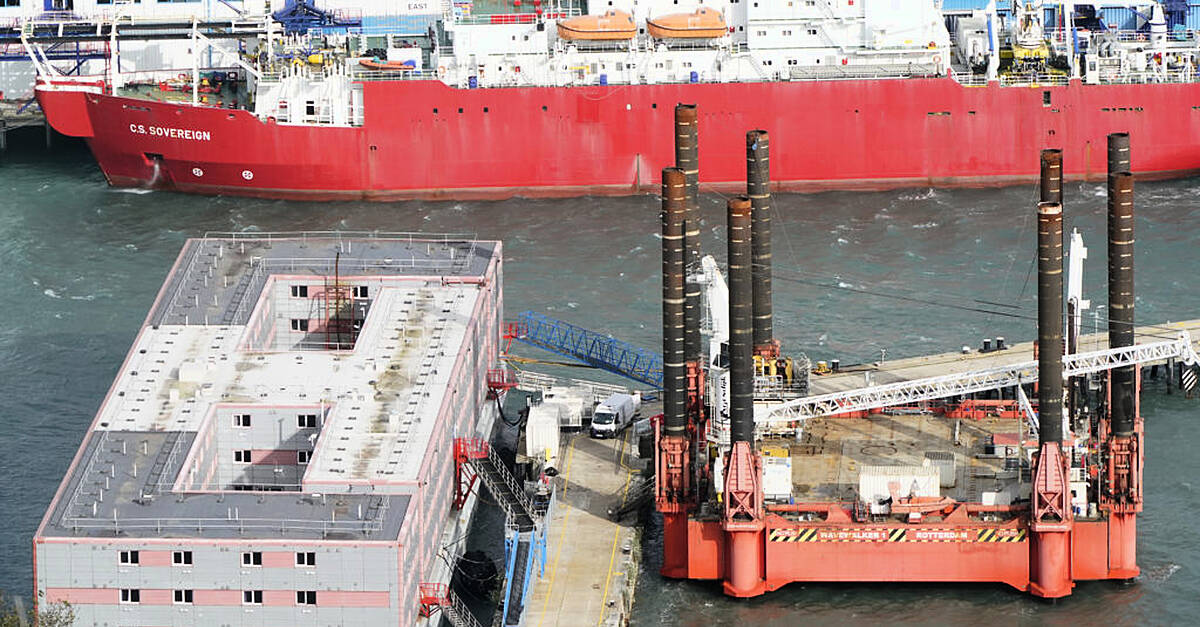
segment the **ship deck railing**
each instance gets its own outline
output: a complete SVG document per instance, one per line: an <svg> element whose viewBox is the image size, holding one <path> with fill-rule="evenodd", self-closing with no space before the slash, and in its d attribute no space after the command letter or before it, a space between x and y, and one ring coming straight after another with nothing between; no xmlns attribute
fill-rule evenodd
<svg viewBox="0 0 1200 627"><path fill-rule="evenodd" d="M1100 72L1098 84L1104 85L1127 84L1153 84L1176 83L1184 84L1198 82L1196 72L1186 68L1182 70L1134 72ZM1039 73L1035 75L1007 75L1001 74L998 81L1001 86L1006 87L1067 86L1070 80L1067 75ZM952 72L952 76L957 83L969 87L986 87L989 82L986 76L967 72Z"/></svg>
<svg viewBox="0 0 1200 627"><path fill-rule="evenodd" d="M894 79L928 77L941 76L937 69L934 65L912 64L881 64L879 65L857 65L814 67L791 67L787 75L790 80L851 80Z"/></svg>
<svg viewBox="0 0 1200 627"><path fill-rule="evenodd" d="M478 14L454 17L454 23L464 25L497 25L534 24L539 21L552 22L558 19L580 16L583 12L577 7L563 8L545 11L539 18L537 13L529 12Z"/></svg>

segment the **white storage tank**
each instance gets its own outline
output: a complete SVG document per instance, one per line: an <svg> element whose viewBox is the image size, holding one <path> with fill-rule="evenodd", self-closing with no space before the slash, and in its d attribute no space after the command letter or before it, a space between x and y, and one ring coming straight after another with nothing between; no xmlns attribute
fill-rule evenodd
<svg viewBox="0 0 1200 627"><path fill-rule="evenodd" d="M551 475L558 467L560 443L559 406L542 404L530 408L529 415L525 425L526 435L526 455L532 458L541 458L545 460L545 470Z"/></svg>
<svg viewBox="0 0 1200 627"><path fill-rule="evenodd" d="M940 497L940 470L934 466L862 466L859 475L859 497L865 503L877 503L892 497L903 498L918 496L923 497Z"/></svg>

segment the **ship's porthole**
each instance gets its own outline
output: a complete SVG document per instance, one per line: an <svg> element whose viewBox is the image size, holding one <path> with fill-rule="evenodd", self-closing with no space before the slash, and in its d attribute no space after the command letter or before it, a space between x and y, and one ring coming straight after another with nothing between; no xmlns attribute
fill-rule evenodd
<svg viewBox="0 0 1200 627"><path fill-rule="evenodd" d="M192 169L192 172L194 176L198 177L198 178L203 176L204 172L201 168L197 167Z"/></svg>

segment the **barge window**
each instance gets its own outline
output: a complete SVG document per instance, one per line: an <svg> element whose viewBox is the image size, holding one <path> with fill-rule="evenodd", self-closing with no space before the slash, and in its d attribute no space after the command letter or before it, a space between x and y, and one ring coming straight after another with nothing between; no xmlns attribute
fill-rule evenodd
<svg viewBox="0 0 1200 627"><path fill-rule="evenodd" d="M262 551L255 551L253 552L242 552L241 557L243 566L262 566Z"/></svg>
<svg viewBox="0 0 1200 627"><path fill-rule="evenodd" d="M302 414L298 416L298 428L316 428L318 416L317 414Z"/></svg>
<svg viewBox="0 0 1200 627"><path fill-rule="evenodd" d="M174 598L173 600L175 604L193 604L193 590L189 589L178 590L174 590Z"/></svg>
<svg viewBox="0 0 1200 627"><path fill-rule="evenodd" d="M136 604L140 602L140 589L121 589L120 596L120 603L127 604Z"/></svg>
<svg viewBox="0 0 1200 627"><path fill-rule="evenodd" d="M303 450L297 450L297 465L307 465L311 458L311 451Z"/></svg>
<svg viewBox="0 0 1200 627"><path fill-rule="evenodd" d="M178 565L193 565L193 555L192 551L175 551L173 554L173 564Z"/></svg>
<svg viewBox="0 0 1200 627"><path fill-rule="evenodd" d="M233 426L237 428L247 428L251 426L251 416L248 414L233 414Z"/></svg>
<svg viewBox="0 0 1200 627"><path fill-rule="evenodd" d="M263 590L243 590L243 605L261 605L263 601Z"/></svg>
<svg viewBox="0 0 1200 627"><path fill-rule="evenodd" d="M139 564L139 551L133 550L131 551L120 551L119 556L119 563L124 564L132 564L134 565Z"/></svg>
<svg viewBox="0 0 1200 627"><path fill-rule="evenodd" d="M291 327L293 331L301 331L308 332L309 320L305 319L291 319Z"/></svg>
<svg viewBox="0 0 1200 627"><path fill-rule="evenodd" d="M233 453L235 463L242 463L247 464L251 463L251 450L234 450Z"/></svg>
<svg viewBox="0 0 1200 627"><path fill-rule="evenodd" d="M299 297L303 298L308 296L308 285L292 285L291 288L291 293L293 297Z"/></svg>
<svg viewBox="0 0 1200 627"><path fill-rule="evenodd" d="M315 566L315 552L296 552L296 566Z"/></svg>
<svg viewBox="0 0 1200 627"><path fill-rule="evenodd" d="M297 605L316 605L316 591L296 591L296 601Z"/></svg>

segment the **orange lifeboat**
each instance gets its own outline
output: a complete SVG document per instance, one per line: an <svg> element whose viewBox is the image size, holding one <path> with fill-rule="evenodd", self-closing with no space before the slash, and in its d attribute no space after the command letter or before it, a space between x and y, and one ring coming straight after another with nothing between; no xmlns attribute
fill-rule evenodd
<svg viewBox="0 0 1200 627"><path fill-rule="evenodd" d="M398 61L383 61L379 59L373 59L364 58L359 60L359 64L363 67L371 70L384 71L393 71L398 70L411 71L416 69L415 61L410 60Z"/></svg>
<svg viewBox="0 0 1200 627"><path fill-rule="evenodd" d="M566 40L628 40L635 36L637 28L633 17L628 13L617 10L609 10L602 15L584 15L559 21L557 27L559 37Z"/></svg>
<svg viewBox="0 0 1200 627"><path fill-rule="evenodd" d="M725 36L728 31L724 18L718 11L707 7L702 7L691 13L670 14L647 20L647 28L650 35L658 39L711 39Z"/></svg>

